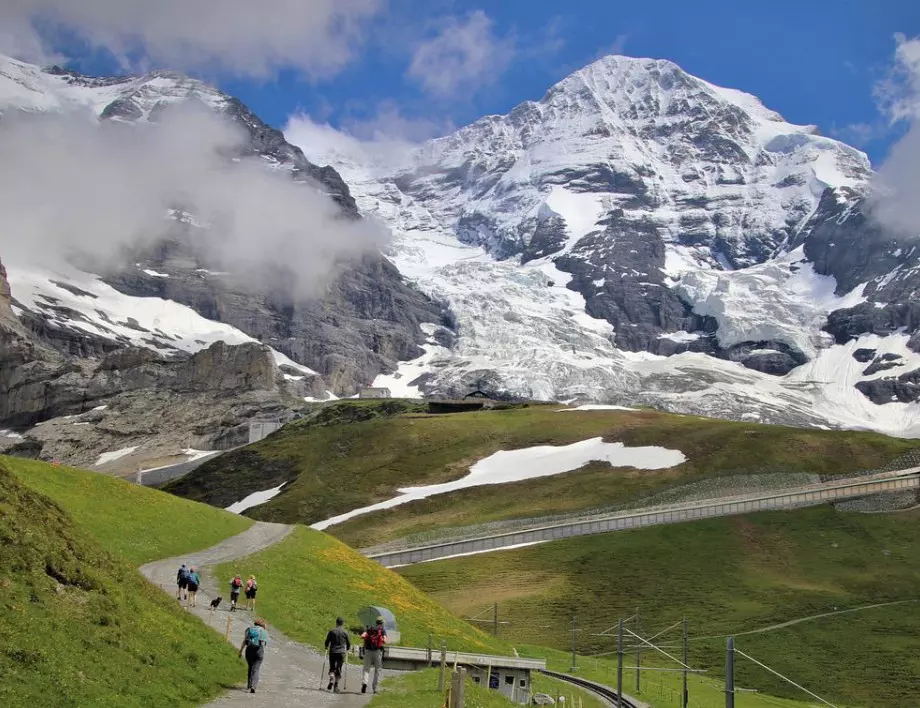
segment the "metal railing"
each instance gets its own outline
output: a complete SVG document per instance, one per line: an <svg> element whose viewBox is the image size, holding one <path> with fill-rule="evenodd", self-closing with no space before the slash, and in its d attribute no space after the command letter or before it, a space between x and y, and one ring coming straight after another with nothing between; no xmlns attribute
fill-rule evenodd
<svg viewBox="0 0 920 708"><path fill-rule="evenodd" d="M503 533L412 547L390 551L364 551L365 555L387 567L413 564L451 556L464 555L579 536L718 517L781 509L789 509L815 505L874 494L920 488L920 466L894 473L890 472L810 485L768 494L725 497L718 499L656 507L634 512L590 515L575 521L540 526Z"/></svg>

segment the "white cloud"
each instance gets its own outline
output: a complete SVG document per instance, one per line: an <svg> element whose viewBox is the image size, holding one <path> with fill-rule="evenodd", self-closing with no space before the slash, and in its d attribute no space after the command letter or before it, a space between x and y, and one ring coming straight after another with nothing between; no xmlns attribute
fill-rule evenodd
<svg viewBox="0 0 920 708"><path fill-rule="evenodd" d="M407 74L427 92L436 96L461 98L461 93L474 90L499 78L515 55L514 41L509 37L498 37L494 31L494 23L483 11L477 10L463 20L453 17L444 22L435 36L420 43L416 48Z"/></svg>
<svg viewBox="0 0 920 708"><path fill-rule="evenodd" d="M875 94L882 112L893 122L904 120L912 120L920 117L920 37L908 39L905 35L899 33L895 37L897 45L894 64L887 77L878 83L875 88Z"/></svg>
<svg viewBox="0 0 920 708"><path fill-rule="evenodd" d="M610 45L603 49L598 53L597 58L610 55L622 55L625 51L629 36L626 34L618 34Z"/></svg>
<svg viewBox="0 0 920 708"><path fill-rule="evenodd" d="M897 46L894 65L890 75L877 86L877 95L881 103L881 107L891 122L909 121L910 126L906 135L892 147L888 156L879 169L874 185L872 201L872 215L887 227L909 236L920 236L920 37L909 39L902 35L896 35Z"/></svg>
<svg viewBox="0 0 920 708"><path fill-rule="evenodd" d="M383 8L385 0L167 0L2 0L0 7L0 51L29 60L48 60L36 27L65 29L95 48L107 49L128 65L137 65L137 57L174 68L230 71L239 75L265 77L282 68L292 68L315 78L331 76L351 60L360 49L366 22Z"/></svg>
<svg viewBox="0 0 920 708"><path fill-rule="evenodd" d="M227 157L239 153L249 137L235 124L201 106L181 104L164 112L156 124L136 125L57 114L35 115L12 113L4 117L0 143L0 251L15 261L45 261L52 255L88 257L98 264L118 265L125 249L154 244L168 230L167 209L181 206L209 228L195 229L191 247L220 269L245 274L250 282L293 270L294 289L306 296L325 284L343 260L386 245L387 233L369 221L342 219L339 207L321 191L293 182L287 170L273 170L256 158L232 163Z"/></svg>
<svg viewBox="0 0 920 708"><path fill-rule="evenodd" d="M307 114L291 115L284 129L286 139L303 150L308 159L317 163L334 165L347 161L368 167L377 165L391 167L401 164L413 149L425 140L441 136L453 131L456 127L451 121L422 117L408 117L402 114L394 102L384 102L378 106L376 114L370 118L347 118L342 121L342 129L336 128L325 122L317 121Z"/></svg>

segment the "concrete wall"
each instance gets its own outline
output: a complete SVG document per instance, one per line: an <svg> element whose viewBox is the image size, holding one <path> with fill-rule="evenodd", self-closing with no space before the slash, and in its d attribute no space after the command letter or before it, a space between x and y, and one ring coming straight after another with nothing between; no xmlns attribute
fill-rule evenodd
<svg viewBox="0 0 920 708"><path fill-rule="evenodd" d="M412 564L460 554L483 552L523 544L543 542L571 537L716 517L809 506L878 493L920 488L920 474L914 474L880 479L849 480L845 483L827 483L789 492L753 497L739 497L680 505L642 512L593 517L582 520L478 538L448 542L367 555L387 567Z"/></svg>
<svg viewBox="0 0 920 708"><path fill-rule="evenodd" d="M262 421L260 422L250 422L249 427L249 444L256 443L282 427L281 421Z"/></svg>

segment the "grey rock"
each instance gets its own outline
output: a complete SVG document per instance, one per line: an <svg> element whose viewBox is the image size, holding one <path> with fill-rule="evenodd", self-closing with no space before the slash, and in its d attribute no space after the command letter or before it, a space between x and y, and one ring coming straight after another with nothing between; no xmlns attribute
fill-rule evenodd
<svg viewBox="0 0 920 708"><path fill-rule="evenodd" d="M853 352L853 358L860 363L868 363L875 357L876 351L875 349L867 348L859 348Z"/></svg>
<svg viewBox="0 0 920 708"><path fill-rule="evenodd" d="M876 404L882 405L892 402L911 403L920 402L920 368L896 377L886 377L869 381L858 382L855 387Z"/></svg>

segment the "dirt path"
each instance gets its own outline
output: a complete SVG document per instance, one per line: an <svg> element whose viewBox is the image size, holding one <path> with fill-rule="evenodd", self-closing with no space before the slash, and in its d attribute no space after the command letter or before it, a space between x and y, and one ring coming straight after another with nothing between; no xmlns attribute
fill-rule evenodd
<svg viewBox="0 0 920 708"><path fill-rule="evenodd" d="M246 661L240 660L240 684L208 705L218 708L245 706L252 708L291 708L314 707L355 708L366 705L371 696L360 694L360 670L354 665L348 671L348 693L332 694L319 689L325 659L311 648L289 639L271 625L267 627L270 639L262 669L258 693L252 695L245 691ZM208 571L212 566L246 556L273 545L287 537L293 527L279 524L256 523L248 530L209 549L147 564L140 569L146 578L174 596L176 571L183 562L203 569L201 589L198 594L198 607L189 609L220 634L226 633L227 619L231 618L231 642L239 648L243 634L252 617L247 611L228 612L229 592L224 583L216 581ZM225 597L220 609L211 613L208 602L219 595Z"/></svg>

